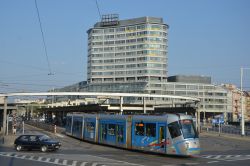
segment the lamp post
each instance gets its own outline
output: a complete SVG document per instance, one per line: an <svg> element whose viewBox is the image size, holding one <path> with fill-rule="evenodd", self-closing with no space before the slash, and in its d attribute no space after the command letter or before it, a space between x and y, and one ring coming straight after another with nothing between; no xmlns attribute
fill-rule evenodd
<svg viewBox="0 0 250 166"><path fill-rule="evenodd" d="M243 104L243 70L246 69L246 70L249 69L250 69L250 68L245 68L241 67L241 135L244 136L245 134L245 121L244 117Z"/></svg>

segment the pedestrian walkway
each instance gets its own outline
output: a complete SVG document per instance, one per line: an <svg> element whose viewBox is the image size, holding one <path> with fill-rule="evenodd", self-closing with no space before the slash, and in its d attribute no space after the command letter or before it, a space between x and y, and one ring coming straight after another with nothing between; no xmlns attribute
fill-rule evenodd
<svg viewBox="0 0 250 166"><path fill-rule="evenodd" d="M14 145L14 141L19 135L20 134L16 135L12 134L7 135L3 135L3 133L0 133L0 148L1 146L4 147L10 147Z"/></svg>
<svg viewBox="0 0 250 166"><path fill-rule="evenodd" d="M222 133L212 132L206 132L202 131L204 132L200 133L201 136L208 136L221 137L233 139L239 140L250 141L250 137L243 136L231 134Z"/></svg>

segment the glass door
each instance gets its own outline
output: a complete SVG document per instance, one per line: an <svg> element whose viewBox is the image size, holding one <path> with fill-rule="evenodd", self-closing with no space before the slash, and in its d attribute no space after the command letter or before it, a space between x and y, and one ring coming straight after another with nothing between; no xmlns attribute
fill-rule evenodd
<svg viewBox="0 0 250 166"><path fill-rule="evenodd" d="M158 131L158 143L160 146L160 150L161 152L165 152L166 146L166 125L164 124L159 124L158 129L159 133Z"/></svg>

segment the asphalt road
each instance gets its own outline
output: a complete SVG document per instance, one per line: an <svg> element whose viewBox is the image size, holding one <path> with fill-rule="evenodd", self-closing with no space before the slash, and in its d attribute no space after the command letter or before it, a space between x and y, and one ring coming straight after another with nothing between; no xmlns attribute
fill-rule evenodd
<svg viewBox="0 0 250 166"><path fill-rule="evenodd" d="M0 166L34 166L32 165L40 166L60 165L71 166L137 166L162 166L185 165L211 165L215 166L220 165L249 165L250 159L250 139L242 138L235 138L220 136L212 134L206 134L202 133L200 136L200 140L202 148L201 156L190 158L146 153L126 150L107 146L99 145L81 141L64 135L55 135L39 129L28 126L27 125L26 130L27 133L44 133L53 137L61 141L63 146L58 152L52 152L42 153L39 151L26 151L16 152L13 148L11 144L7 146L0 146Z"/></svg>

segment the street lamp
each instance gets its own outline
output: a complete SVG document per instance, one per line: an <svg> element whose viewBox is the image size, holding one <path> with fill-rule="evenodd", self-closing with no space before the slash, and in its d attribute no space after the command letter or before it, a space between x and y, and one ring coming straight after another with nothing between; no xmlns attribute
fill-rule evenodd
<svg viewBox="0 0 250 166"><path fill-rule="evenodd" d="M246 70L249 69L250 69L250 68L245 68L241 67L241 127L242 125L241 130L241 135L244 136L245 134L245 121L244 117L243 104L243 70L246 69Z"/></svg>

